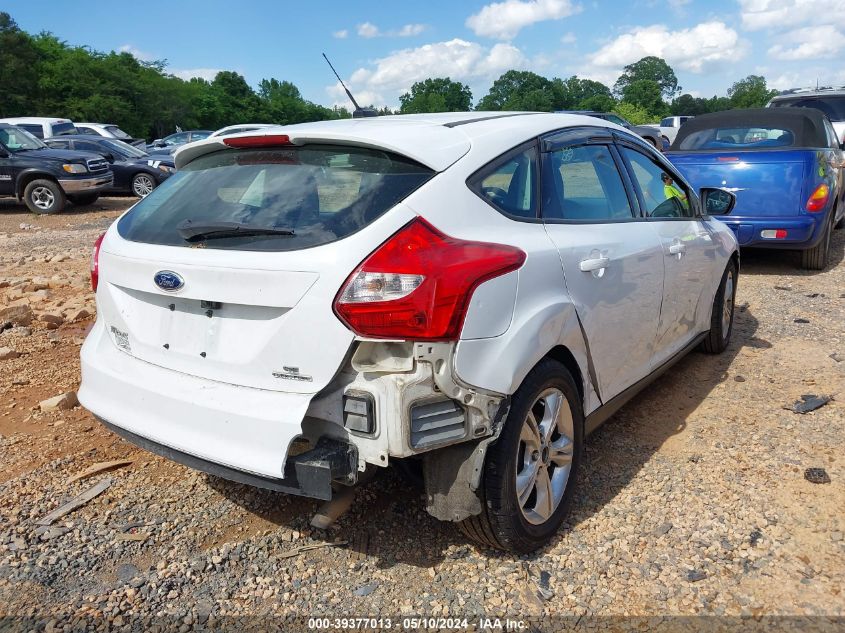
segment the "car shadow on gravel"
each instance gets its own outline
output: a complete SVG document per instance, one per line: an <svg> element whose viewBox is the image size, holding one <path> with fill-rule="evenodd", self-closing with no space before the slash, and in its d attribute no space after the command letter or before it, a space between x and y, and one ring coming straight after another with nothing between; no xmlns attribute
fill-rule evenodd
<svg viewBox="0 0 845 633"><path fill-rule="evenodd" d="M829 265L822 271L803 270L801 266L801 255L799 251L789 251L773 249L766 249L746 248L741 251L741 274L762 275L783 275L814 276L830 270L839 265L845 260L845 229L835 230L831 238Z"/></svg>
<svg viewBox="0 0 845 633"><path fill-rule="evenodd" d="M665 442L686 428L686 419L711 393L719 384L729 380L728 367L743 347L770 348L770 342L755 337L758 320L744 307L738 307L731 344L723 354L713 356L694 351L679 362L613 417L588 439L576 498L571 515L549 547L555 547L571 537L571 529L598 513L625 488ZM379 469L375 480L359 487L352 508L327 531L313 530L313 539L330 541L343 540L358 558L375 557L380 568L389 568L399 563L427 569L447 558L461 558L472 554L473 546L453 525L436 520L426 513L424 497L419 487L392 469ZM209 485L232 502L264 520L289 530L308 531L310 519L319 507L319 502L239 485L208 475ZM484 555L504 559L516 558L504 553L484 549ZM542 558L547 548L533 554L532 559ZM643 532L655 527L644 524ZM636 520L649 521L648 516Z"/></svg>
<svg viewBox="0 0 845 633"><path fill-rule="evenodd" d="M610 503L635 479L646 464L654 458L670 463L673 472L682 471L685 463L697 461L701 455L672 444L672 438L686 430L687 420L705 401L720 384L725 383L728 390L736 378L728 369L743 347L767 349L772 347L771 343L755 336L759 322L746 307L740 306L736 311L731 343L721 355L711 355L696 351L688 354L624 407L588 438L576 496L570 517L549 547L534 554L533 558L541 558L546 550L566 543L571 534L570 529L607 510ZM649 533L665 521L667 517L636 513L627 520L641 523L643 534ZM581 538L575 537L571 546L578 548ZM676 487L682 479L669 483ZM631 508L630 501L624 507Z"/></svg>
<svg viewBox="0 0 845 633"><path fill-rule="evenodd" d="M430 568L447 557L458 558L470 554L470 548L454 526L438 521L426 513L424 499L420 489L392 468L378 470L373 480L358 487L352 507L326 531L309 527L310 521L322 502L238 484L207 474L206 481L210 487L257 518L280 528L279 537L286 530L310 533L314 540L330 542L343 541L356 559L375 559L378 568L388 569L399 563L422 568Z"/></svg>

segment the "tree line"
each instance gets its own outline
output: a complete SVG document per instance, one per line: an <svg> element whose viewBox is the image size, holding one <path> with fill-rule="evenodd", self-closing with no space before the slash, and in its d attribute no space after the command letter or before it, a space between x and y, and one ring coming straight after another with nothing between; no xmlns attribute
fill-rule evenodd
<svg viewBox="0 0 845 633"><path fill-rule="evenodd" d="M215 129L235 123L262 122L285 124L350 117L347 108L329 108L304 99L294 83L274 78L262 80L255 91L238 72L220 71L211 82L197 77L186 81L166 72L166 61L140 61L128 52L99 52L84 46L72 46L46 31L33 36L21 30L8 13L0 12L0 116L57 116L79 121L116 123L133 136L147 138L160 137L175 131L175 127ZM576 77L550 79L529 71L509 70L494 81L488 93L474 105L470 87L447 77L431 78L413 84L411 90L401 96L399 110L381 109L380 114L483 110L525 110L536 111L581 110L614 111L635 124L651 122L672 114L696 115L724 109L763 106L776 92L767 88L765 78L753 74L733 84L725 97L702 98L683 93L673 69L660 57L646 57L626 67L614 86Z"/></svg>

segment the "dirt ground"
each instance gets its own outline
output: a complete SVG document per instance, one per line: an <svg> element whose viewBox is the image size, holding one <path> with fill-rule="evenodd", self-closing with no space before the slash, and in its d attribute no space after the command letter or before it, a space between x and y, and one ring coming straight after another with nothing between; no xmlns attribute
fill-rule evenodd
<svg viewBox="0 0 845 633"><path fill-rule="evenodd" d="M721 357L692 353L629 404L590 438L573 514L547 549L519 559L473 546L452 527L427 516L419 492L390 470L361 490L351 511L325 534L307 527L317 502L249 488L195 472L139 450L108 432L82 407L42 412L39 402L78 388L79 348L96 312L88 272L92 243L133 199L106 197L91 207L73 208L58 216L37 217L7 199L0 201L0 311L11 305L30 306L33 323L0 332L0 349L9 347L15 357L0 361L0 616L31 617L58 629L88 617L102 618L118 629L138 616L168 617L187 627L230 616L473 615L616 616L809 616L812 626L840 626L845 615L845 406L845 231L835 232L833 265L819 274L801 271L794 253L743 252L732 345ZM35 520L106 476L114 482L105 493L56 523L58 530L38 533ZM67 479L94 462L131 459L130 466L73 484ZM805 394L832 396L833 400L813 413L798 415L788 408ZM811 483L804 477L806 468L824 468L830 483ZM306 544L321 548L293 552Z"/></svg>

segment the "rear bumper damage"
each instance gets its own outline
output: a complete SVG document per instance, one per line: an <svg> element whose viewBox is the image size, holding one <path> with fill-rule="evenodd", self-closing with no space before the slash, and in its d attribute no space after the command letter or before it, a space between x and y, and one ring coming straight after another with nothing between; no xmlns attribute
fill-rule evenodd
<svg viewBox="0 0 845 633"><path fill-rule="evenodd" d="M257 487L321 499L330 499L333 485L355 485L359 474L375 466L387 467L392 459L419 458L423 463L429 512L438 518L456 521L481 511L478 491L487 446L498 437L510 402L508 397L460 384L453 369L454 343L359 342L332 382L317 395L272 391L222 383L163 368L136 358L118 348L104 324L99 320L83 346L80 402L112 430L142 448L198 470Z"/></svg>
<svg viewBox="0 0 845 633"><path fill-rule="evenodd" d="M273 478L252 474L197 457L150 440L99 418L101 423L115 433L133 444L150 452L197 470L232 481L274 491L324 500L331 500L333 491L332 484L341 481L354 483L357 472L357 452L353 446L339 442L325 439L312 449L288 458L285 467L284 478Z"/></svg>

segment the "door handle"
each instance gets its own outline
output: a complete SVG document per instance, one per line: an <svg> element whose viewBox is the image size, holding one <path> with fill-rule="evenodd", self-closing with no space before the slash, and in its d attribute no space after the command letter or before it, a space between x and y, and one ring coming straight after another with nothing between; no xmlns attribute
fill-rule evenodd
<svg viewBox="0 0 845 633"><path fill-rule="evenodd" d="M603 256L594 258L590 258L582 260L579 265L580 270L584 272L591 272L604 269L610 264L610 258Z"/></svg>
<svg viewBox="0 0 845 633"><path fill-rule="evenodd" d="M686 249L685 245L682 243L672 243L669 248L669 255L682 255L685 253Z"/></svg>

